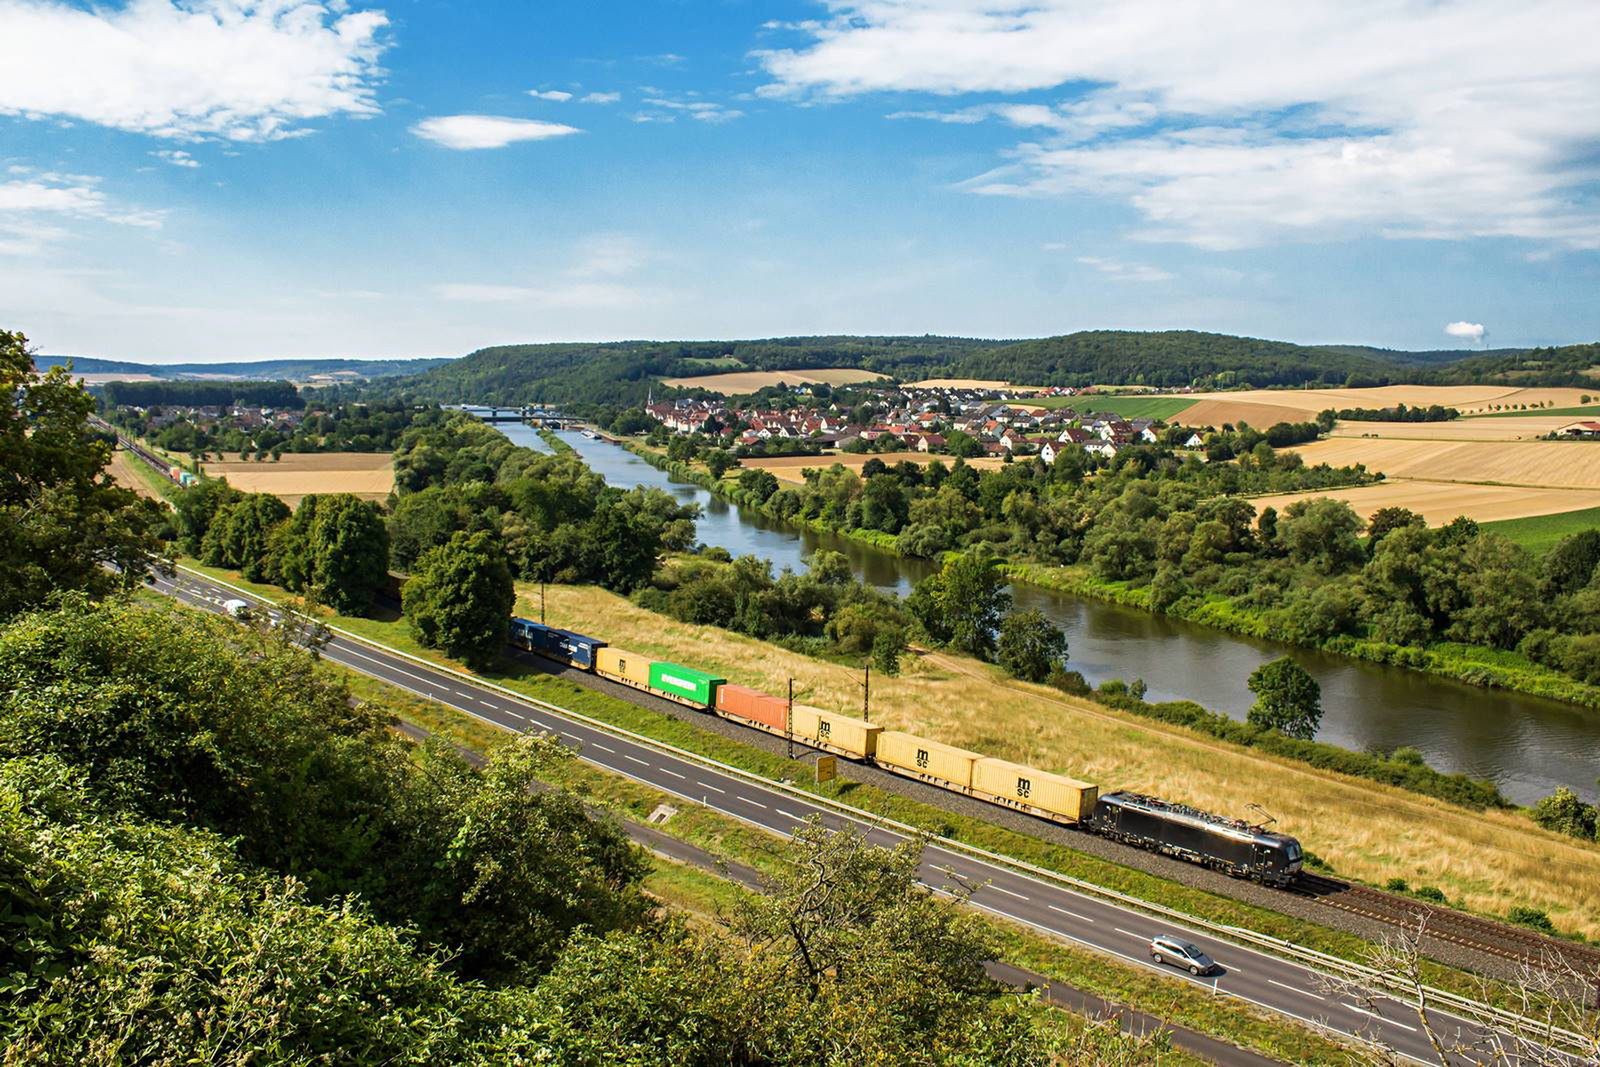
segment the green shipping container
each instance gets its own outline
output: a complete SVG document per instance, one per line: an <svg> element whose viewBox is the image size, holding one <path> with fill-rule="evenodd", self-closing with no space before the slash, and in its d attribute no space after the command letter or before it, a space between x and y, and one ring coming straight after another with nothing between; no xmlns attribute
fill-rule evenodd
<svg viewBox="0 0 1600 1067"><path fill-rule="evenodd" d="M717 687L723 683L724 679L702 671L666 662L657 661L652 663L649 670L649 682L650 688L670 697L698 707L711 707L714 703Z"/></svg>

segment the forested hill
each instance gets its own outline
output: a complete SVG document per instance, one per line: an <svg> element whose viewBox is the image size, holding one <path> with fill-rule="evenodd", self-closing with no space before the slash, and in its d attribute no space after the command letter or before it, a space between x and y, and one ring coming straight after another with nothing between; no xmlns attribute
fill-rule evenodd
<svg viewBox="0 0 1600 1067"><path fill-rule="evenodd" d="M58 365L70 365L76 373L97 375L124 374L170 379L215 378L250 380L306 380L315 375L344 374L365 378L416 375L450 360L443 358L422 358L393 360L327 359L288 359L211 363L151 364L84 357L38 354L33 357L34 366L42 371Z"/></svg>

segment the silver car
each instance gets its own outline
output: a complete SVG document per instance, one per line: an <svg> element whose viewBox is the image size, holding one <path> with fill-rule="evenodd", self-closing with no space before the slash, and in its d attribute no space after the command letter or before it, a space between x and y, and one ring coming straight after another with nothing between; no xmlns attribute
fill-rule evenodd
<svg viewBox="0 0 1600 1067"><path fill-rule="evenodd" d="M1197 946L1177 938L1166 936L1156 936L1150 943L1151 958L1156 963L1188 970L1190 974L1197 976L1211 974L1220 969L1216 963Z"/></svg>

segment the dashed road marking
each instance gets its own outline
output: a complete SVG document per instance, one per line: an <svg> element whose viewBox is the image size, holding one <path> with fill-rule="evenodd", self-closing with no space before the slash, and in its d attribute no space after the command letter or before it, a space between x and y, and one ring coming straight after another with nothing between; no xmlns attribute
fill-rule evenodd
<svg viewBox="0 0 1600 1067"><path fill-rule="evenodd" d="M1357 1013L1373 1018L1390 1025L1415 1033L1417 1028L1394 1020L1388 1019L1375 1012L1353 1005L1344 1005L1344 1006Z"/></svg>
<svg viewBox="0 0 1600 1067"><path fill-rule="evenodd" d="M663 767L664 768L657 768L660 772L682 780L687 780L685 775L667 769Z"/></svg>
<svg viewBox="0 0 1600 1067"><path fill-rule="evenodd" d="M1094 923L1093 919L1075 912L1051 904L1046 906L1050 909L1088 923Z"/></svg>
<svg viewBox="0 0 1600 1067"><path fill-rule="evenodd" d="M623 755L624 758L644 766L650 766L647 761L625 753Z"/></svg>
<svg viewBox="0 0 1600 1067"><path fill-rule="evenodd" d="M1298 995L1309 996L1320 1001L1326 998L1300 988L1282 983L1272 979L1267 979L1268 983Z"/></svg>
<svg viewBox="0 0 1600 1067"><path fill-rule="evenodd" d="M992 884L988 887L1021 900L1029 900L1030 898L1022 894L1005 888L996 884Z"/></svg>

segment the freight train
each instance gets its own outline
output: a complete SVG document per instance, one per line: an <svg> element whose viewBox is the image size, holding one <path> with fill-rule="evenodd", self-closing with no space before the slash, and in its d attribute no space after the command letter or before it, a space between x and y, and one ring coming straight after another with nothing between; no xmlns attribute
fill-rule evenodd
<svg viewBox="0 0 1600 1067"><path fill-rule="evenodd" d="M728 682L716 674L634 653L582 634L513 616L509 641L516 647L666 699L859 762L1053 822L1269 884L1287 885L1300 875L1303 855L1298 839L1247 823L1145 795L1119 791L1100 795L1096 785L873 724L862 719L787 700Z"/></svg>

